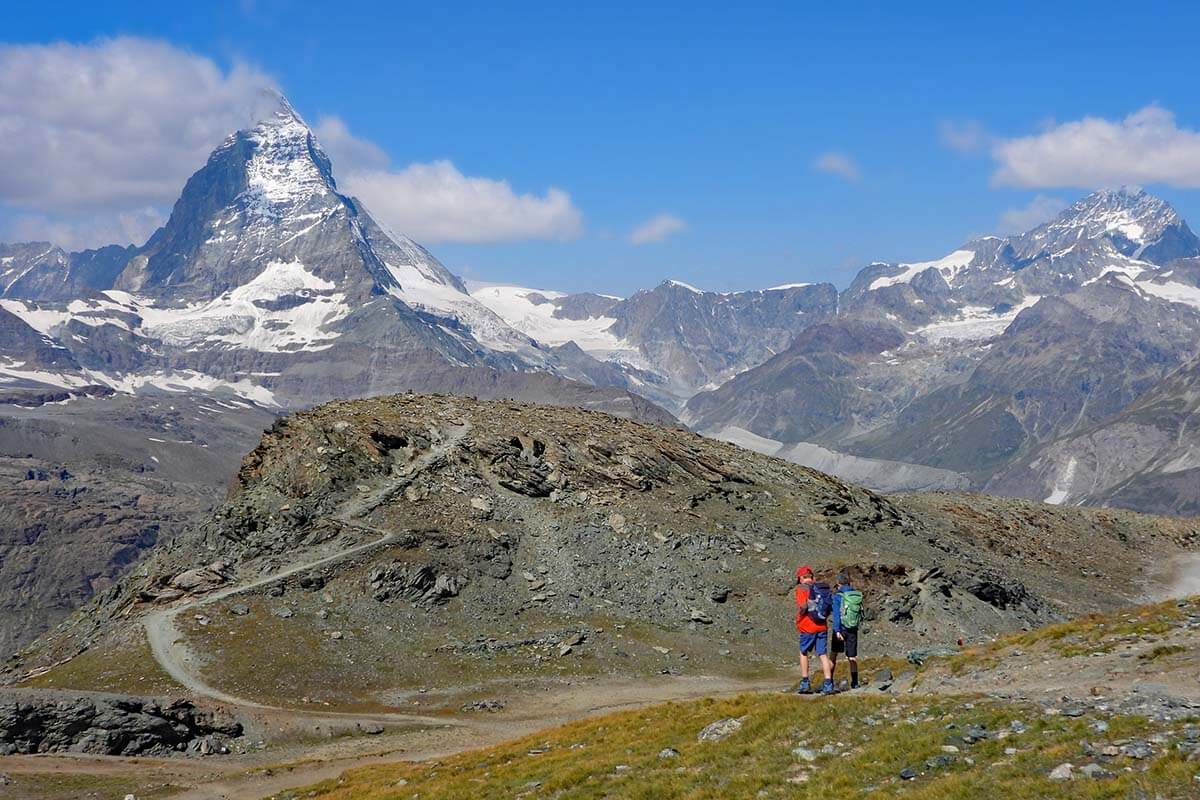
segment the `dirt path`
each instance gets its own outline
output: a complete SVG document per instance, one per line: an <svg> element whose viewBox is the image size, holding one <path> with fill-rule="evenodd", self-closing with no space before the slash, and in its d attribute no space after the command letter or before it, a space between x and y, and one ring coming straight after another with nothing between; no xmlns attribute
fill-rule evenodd
<svg viewBox="0 0 1200 800"><path fill-rule="evenodd" d="M429 450L413 461L400 476L362 498L354 498L344 503L343 508L328 519L340 526L378 535L378 539L351 547L325 557L297 564L258 579L228 587L192 600L146 614L143 623L150 648L155 660L175 681L196 695L237 707L272 710L282 712L287 710L228 694L207 684L192 667L194 658L184 642L175 621L181 613L192 611L241 593L274 583L287 577L346 559L363 552L390 544L399 538L399 534L385 531L357 521L410 485L417 475L437 464L453 446L465 436L470 427L466 425L450 429L449 435L433 443ZM434 725L462 724L447 719L397 713L362 715L363 719ZM325 716L318 712L306 716Z"/></svg>
<svg viewBox="0 0 1200 800"><path fill-rule="evenodd" d="M146 614L142 621L154 659L174 680L194 694L232 705L255 708L274 708L248 699L235 697L208 685L189 667L193 656L183 644L175 621L179 614L200 608L246 591L273 583L283 578L347 558L364 551L385 545L396 539L396 534L385 534L376 540L352 547L327 557L299 564L250 582L236 585L178 605Z"/></svg>
<svg viewBox="0 0 1200 800"><path fill-rule="evenodd" d="M216 759L131 758L63 755L20 756L1 760L4 770L12 774L45 773L118 776L126 774L186 788L171 800L258 800L283 791L337 777L347 769L374 764L432 760L509 741L593 715L674 700L727 696L747 691L779 690L782 680L746 682L711 676L687 676L648 680L599 680L520 695L501 714L483 714L468 725L400 731L370 738L362 737L319 744L297 745L286 750ZM298 712L272 710L271 714L281 716Z"/></svg>

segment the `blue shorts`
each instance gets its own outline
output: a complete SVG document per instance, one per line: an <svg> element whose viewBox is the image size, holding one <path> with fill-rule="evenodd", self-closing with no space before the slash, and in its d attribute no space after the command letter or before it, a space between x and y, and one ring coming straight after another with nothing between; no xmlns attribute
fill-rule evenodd
<svg viewBox="0 0 1200 800"><path fill-rule="evenodd" d="M808 654L815 651L816 656L824 655L827 653L828 639L828 631L824 631L817 633L801 633L799 636L799 645L801 654Z"/></svg>

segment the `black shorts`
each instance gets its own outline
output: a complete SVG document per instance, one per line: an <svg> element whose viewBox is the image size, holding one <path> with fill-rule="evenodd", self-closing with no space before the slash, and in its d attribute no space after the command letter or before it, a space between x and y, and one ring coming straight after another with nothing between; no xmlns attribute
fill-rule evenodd
<svg viewBox="0 0 1200 800"><path fill-rule="evenodd" d="M859 631L856 627L855 629L847 629L842 632L842 639L839 639L836 633L831 637L832 648L833 654L839 654L844 653L849 657L857 657L858 645L858 635Z"/></svg>

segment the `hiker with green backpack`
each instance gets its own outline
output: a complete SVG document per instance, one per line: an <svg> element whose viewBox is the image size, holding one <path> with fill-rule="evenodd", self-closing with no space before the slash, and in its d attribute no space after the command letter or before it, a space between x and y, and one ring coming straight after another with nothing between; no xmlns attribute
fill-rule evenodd
<svg viewBox="0 0 1200 800"><path fill-rule="evenodd" d="M850 689L859 688L858 653L858 639L859 627L862 617L863 593L852 587L847 576L843 573L839 573L836 578L836 585L832 606L832 625L833 635L831 661L833 670L836 669L838 655L844 651L850 666Z"/></svg>

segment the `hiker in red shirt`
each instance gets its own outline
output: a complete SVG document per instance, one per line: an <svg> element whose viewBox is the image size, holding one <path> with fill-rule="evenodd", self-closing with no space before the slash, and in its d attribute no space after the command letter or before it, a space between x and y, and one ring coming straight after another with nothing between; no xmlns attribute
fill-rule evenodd
<svg viewBox="0 0 1200 800"><path fill-rule="evenodd" d="M828 584L815 582L813 570L807 566L802 566L797 570L795 596L797 605L796 626L799 633L801 680L797 692L802 694L811 692L809 673L809 653L814 651L820 659L824 677L820 694L831 694L835 692L832 676L832 663L828 655L828 620L832 612L832 592Z"/></svg>

